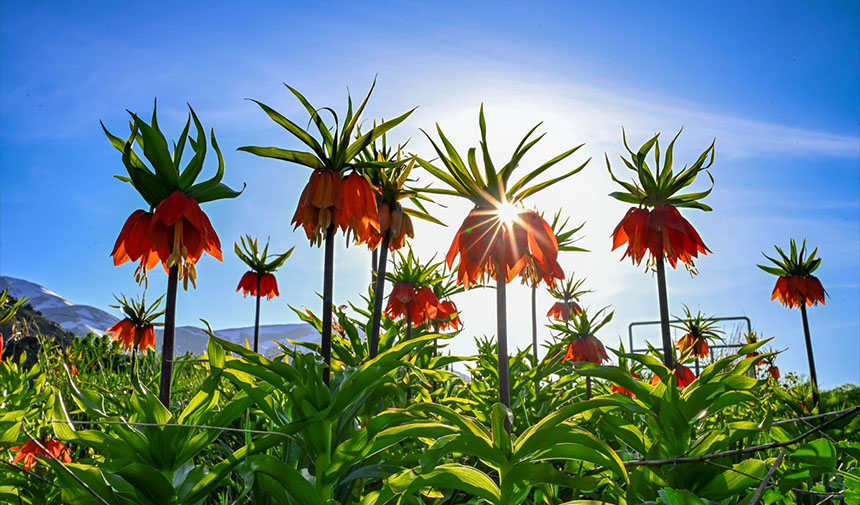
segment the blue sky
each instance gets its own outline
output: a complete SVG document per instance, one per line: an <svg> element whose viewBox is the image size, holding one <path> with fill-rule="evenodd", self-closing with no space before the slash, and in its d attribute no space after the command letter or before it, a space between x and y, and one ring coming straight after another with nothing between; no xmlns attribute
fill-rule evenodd
<svg viewBox="0 0 860 505"><path fill-rule="evenodd" d="M749 316L756 331L775 338L783 370L807 370L799 314L769 301L774 279L754 267L774 243L787 245L789 237L806 238L825 258L818 273L831 297L825 306L809 310L821 384L826 388L860 380L860 70L857 2L661 3L430 3L387 2L368 8L364 2L290 3L151 3L118 9L110 3L2 2L0 18L0 273L36 281L76 302L107 308L113 293L138 293L129 264L115 269L108 255L125 218L143 203L132 188L110 177L123 171L118 153L107 143L97 121L119 134L126 132L126 108L147 116L158 96L161 127L175 139L192 104L206 127L214 127L227 161L227 183L248 188L240 198L205 205L226 249L224 264L206 257L199 263L200 289L179 295L179 324L194 324L201 316L220 328L252 325L253 302L233 292L244 269L228 248L242 233L271 238L275 250L298 246L280 275L282 298L264 304L263 323L296 321L286 304L318 306L314 293L321 286L321 250L309 248L303 234L291 232L289 221L307 174L304 169L234 151L241 144L298 146L245 98L260 99L302 124L306 116L281 82L302 90L315 105L344 108L347 89L361 96L378 73L378 84L366 117L392 117L416 105L421 106L395 133L395 140L413 137L410 148L429 157L428 145L418 129L440 124L461 150L476 144L478 105L484 101L495 158L506 158L523 133L540 120L548 134L521 166L534 166L573 145L587 143L572 163L595 157L583 172L529 202L551 213L561 207L576 220L587 220L582 245L594 252L561 256L562 267L588 279L588 307L613 306L616 320L598 335L613 348L629 322L657 318L655 278L610 252L610 233L627 208L605 195L614 190L602 162L604 151L617 160L622 124L635 144L659 130L671 135L684 126L675 160L690 162L716 137L715 189L707 201L714 212L685 211L715 254L698 261L699 276L692 278L683 270L668 273L671 313L680 314L684 304L711 314ZM472 352L472 336L494 333L493 293L479 290L458 297L468 329L451 344L455 354ZM444 253L467 208L462 202L446 200L434 212L450 226L417 225L415 248L424 257ZM356 300L369 280L367 251L338 247L335 301ZM509 288L511 345L523 347L530 341L526 288ZM163 274L154 272L150 290L162 290ZM551 301L542 293L541 308Z"/></svg>

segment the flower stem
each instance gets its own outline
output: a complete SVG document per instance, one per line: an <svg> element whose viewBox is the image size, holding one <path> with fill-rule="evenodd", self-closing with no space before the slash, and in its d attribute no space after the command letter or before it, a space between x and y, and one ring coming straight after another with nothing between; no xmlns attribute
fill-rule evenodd
<svg viewBox="0 0 860 505"><path fill-rule="evenodd" d="M800 308L801 313L806 347L809 365L810 375L812 385L813 403L815 405L819 405L819 394L817 382L817 377L812 346L807 314L805 304L801 303Z"/></svg>
<svg viewBox="0 0 860 505"><path fill-rule="evenodd" d="M261 287L261 275L257 274L256 305L255 325L254 330L254 339L253 350L256 354L258 351L259 334L260 318L260 303L261 295L260 291Z"/></svg>
<svg viewBox="0 0 860 505"><path fill-rule="evenodd" d="M162 346L162 356L159 399L165 408L169 408L172 382L174 354L176 301L178 282L178 265L174 265L169 268L169 273L165 307L163 341Z"/></svg>
<svg viewBox="0 0 860 505"><path fill-rule="evenodd" d="M377 267L375 264L372 286L374 294L374 306L371 333L369 344L369 355L370 359L376 357L378 353L380 328L384 293L385 277L390 236L388 231L386 231L379 252L379 262ZM376 259L376 251L374 251L374 259Z"/></svg>
<svg viewBox="0 0 860 505"><path fill-rule="evenodd" d="M670 370L674 369L673 349L670 330L668 304L664 262L662 254L656 259L656 263L660 317L663 352L663 362Z"/></svg>
<svg viewBox="0 0 860 505"><path fill-rule="evenodd" d="M501 264L497 264L496 274L497 278L496 300L497 304L497 337L498 359L499 387L499 392L500 402L510 409L509 370L507 343L506 298L506 278ZM505 423L506 430L510 433L511 431L510 421L506 418Z"/></svg>
<svg viewBox="0 0 860 505"><path fill-rule="evenodd" d="M330 380L331 346L332 318L333 276L334 248L334 223L327 228L325 239L323 301L321 345L322 349L322 355L325 365L323 372L323 382L328 387Z"/></svg>
<svg viewBox="0 0 860 505"><path fill-rule="evenodd" d="M591 401L592 397L592 385L591 378L590 376L586 376L586 399Z"/></svg>
<svg viewBox="0 0 860 505"><path fill-rule="evenodd" d="M412 324L411 315L407 312L406 316L406 320L405 341L408 341L412 339ZM411 389L409 389L407 384L406 396L407 404L411 400L412 396L411 395ZM412 351L409 354L410 361L412 357Z"/></svg>
<svg viewBox="0 0 860 505"><path fill-rule="evenodd" d="M135 384L138 380L138 355L137 346L132 348L132 379Z"/></svg>
<svg viewBox="0 0 860 505"><path fill-rule="evenodd" d="M537 283L533 283L531 287L531 304L532 326L533 355L537 365L539 359L538 354L537 329L536 303Z"/></svg>

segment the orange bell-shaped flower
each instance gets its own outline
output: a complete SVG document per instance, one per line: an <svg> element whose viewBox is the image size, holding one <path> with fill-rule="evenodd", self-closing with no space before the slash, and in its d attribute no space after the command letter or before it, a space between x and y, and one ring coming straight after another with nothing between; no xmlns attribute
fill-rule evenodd
<svg viewBox="0 0 860 505"><path fill-rule="evenodd" d="M707 341L704 337L695 335L688 333L681 338L677 343L682 353L686 353L689 349L692 356L703 358L709 356L709 346Z"/></svg>
<svg viewBox="0 0 860 505"><path fill-rule="evenodd" d="M609 359L604 346L596 337L589 335L590 336L574 338L568 345L567 351L562 361L581 362L589 362L599 364Z"/></svg>
<svg viewBox="0 0 860 505"><path fill-rule="evenodd" d="M43 450L35 441L31 440L20 446L9 448L13 452L17 452L11 463L15 464L22 461L24 470L31 471L35 465L38 459L44 457L48 458L52 455L55 458L60 460L64 463L71 463L71 450L58 440L51 440L40 443L47 451Z"/></svg>
<svg viewBox="0 0 860 505"><path fill-rule="evenodd" d="M279 295L277 281L274 275L270 273L266 273L260 274L253 271L248 271L241 278L236 290L237 292L242 290L244 296L251 295L255 297L258 295L257 287L259 283L260 290L259 296L265 296L270 300Z"/></svg>
<svg viewBox="0 0 860 505"><path fill-rule="evenodd" d="M459 282L467 288L476 283L485 275L497 280L498 270L501 266L506 283L512 281L530 261L543 272L547 272L546 279L564 279L564 274L557 261L558 251L558 244L550 226L538 213L532 210L519 210L509 223L500 218L498 211L482 209L476 206L468 215L457 232L446 256L447 265L451 268L456 257L460 257L457 277Z"/></svg>
<svg viewBox="0 0 860 505"><path fill-rule="evenodd" d="M410 283L400 282L393 287L385 313L392 318L407 317L413 326L418 326L438 317L438 311L439 301L429 286L425 286L416 290Z"/></svg>
<svg viewBox="0 0 860 505"><path fill-rule="evenodd" d="M627 248L622 259L629 256L635 264L640 264L646 253L650 252L652 258L665 257L674 269L679 261L691 266L700 253L705 254L711 252L704 243L698 233L688 221L682 217L673 205L656 205L652 209L632 207L613 232L613 250L627 243Z"/></svg>
<svg viewBox="0 0 860 505"><path fill-rule="evenodd" d="M114 265L118 266L128 261L139 262L134 277L139 281L145 277L145 272L155 267L159 262L158 254L150 237L150 230L152 218L152 213L139 209L131 214L125 223L116 241L111 254L114 260Z"/></svg>
<svg viewBox="0 0 860 505"><path fill-rule="evenodd" d="M342 179L339 172L327 171L313 171L301 195L294 215L291 222L297 229L301 225L311 243L321 243L323 236L330 225L338 220L341 204Z"/></svg>
<svg viewBox="0 0 860 505"><path fill-rule="evenodd" d="M207 216L195 199L177 190L159 204L152 218L150 234L162 262L169 268L182 260L194 264L201 258L204 252L223 262L220 241Z"/></svg>
<svg viewBox="0 0 860 505"><path fill-rule="evenodd" d="M343 179L341 194L340 212L336 221L338 226L345 232L352 232L357 243L366 243L371 236L371 231L379 232L378 212L374 190L367 180L358 173L354 172Z"/></svg>
<svg viewBox="0 0 860 505"><path fill-rule="evenodd" d="M439 330L443 330L450 328L457 330L461 327L461 321L459 317L459 312L454 302L450 300L446 300L439 303L437 310L436 319L441 320L441 321L438 325Z"/></svg>
<svg viewBox="0 0 860 505"><path fill-rule="evenodd" d="M635 398L635 394L630 391L622 386L617 385L613 384L611 387L611 393L620 393L628 396L631 398ZM629 372L633 378L638 380L640 376L633 371Z"/></svg>
<svg viewBox="0 0 860 505"><path fill-rule="evenodd" d="M405 243L406 237L413 238L414 236L413 224L409 215L404 212L398 205L393 210L387 203L380 203L377 208L379 229L370 228L367 244L370 249L376 249L381 243L386 231L390 231L389 240L389 249L393 251L401 249Z"/></svg>
<svg viewBox="0 0 860 505"><path fill-rule="evenodd" d="M137 326L130 318L125 318L112 325L105 333L111 335L111 340L119 340L126 351L136 350L141 353L149 348L154 348L155 344L155 333L153 325L149 325Z"/></svg>
<svg viewBox="0 0 860 505"><path fill-rule="evenodd" d="M672 372L675 375L678 386L683 389L690 385L696 378L695 374L687 367L677 362ZM651 385L656 385L661 382L660 375L654 374L650 380Z"/></svg>
<svg viewBox="0 0 860 505"><path fill-rule="evenodd" d="M582 308L577 302L570 300L572 301L561 301L554 303L548 312L546 317L551 317L558 320L565 321L569 321L574 317L582 313Z"/></svg>
<svg viewBox="0 0 860 505"><path fill-rule="evenodd" d="M825 297L825 291L819 279L812 275L806 277L795 275L784 277L779 277L776 282L772 295L772 301L778 298L781 303L789 308L799 307L805 303L810 307L817 303L826 304Z"/></svg>

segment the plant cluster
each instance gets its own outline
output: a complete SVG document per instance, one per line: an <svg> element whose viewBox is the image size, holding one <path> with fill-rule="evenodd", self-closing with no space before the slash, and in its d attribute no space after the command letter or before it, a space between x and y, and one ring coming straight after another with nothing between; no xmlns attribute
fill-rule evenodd
<svg viewBox="0 0 860 505"><path fill-rule="evenodd" d="M662 159L658 134L621 159L636 177L632 183L612 178L625 189L610 196L632 205L612 234L612 249L627 245L624 256L656 268L663 344L642 354L606 347L597 334L615 314L607 308L592 311L579 303L590 291L564 273L559 252L582 250L559 210L549 224L525 199L582 171L590 161L538 182L540 177L578 152L582 143L524 172L526 155L543 136L530 129L503 164L492 159L483 105L479 114L480 145L459 152L438 126L433 159L393 149L385 137L413 111L361 131L360 122L374 87L356 108L350 98L340 116L331 107L316 108L297 90L287 86L310 117L307 129L256 100L265 114L304 146L301 150L246 145L239 150L311 169L292 220L312 245L323 246L322 309L293 311L320 332L320 342L278 342L280 353L267 357L258 353L260 298L279 295L275 271L283 266L293 249L271 256L252 236L234 243L235 254L248 268L236 289L256 298L255 338L253 348L218 338L210 331L206 356L173 358L178 281L197 288L197 264L205 253L222 261L221 241L200 204L241 195L223 183L224 160L213 133L208 137L218 159L215 176L197 184L207 150L207 135L194 111L171 149L153 111L150 124L131 113L131 133L126 141L104 130L129 174L117 177L133 186L147 204L126 220L111 254L115 265L138 263L134 275L149 290L147 275L159 263L169 276L165 293L147 305L144 296L117 298L125 318L108 330L109 337L90 336L65 349L45 341L35 366L25 368L26 355L3 351L0 336L0 499L11 504L262 504L284 505L666 504L860 503L857 390L818 393L806 308L824 302L825 291L812 273L821 263L816 251L805 258L805 245L762 269L779 277L774 293L788 308L800 307L805 330L812 383L804 383L793 372L782 378L776 360L778 353L762 347L772 341L750 336L745 344L720 356L710 355L708 342L722 338L713 318L686 310L679 326L685 335L675 344L670 339L665 263L674 269L680 261L695 274L693 260L711 252L680 209L712 210L701 201L713 188L714 143L691 166L675 171L673 152L677 134ZM552 339L538 357L537 310L532 302L533 346L510 354L507 347L507 284L519 276L533 292L544 283L557 300L547 313ZM473 204L458 228L443 262L418 258L411 248L412 218L443 224L426 211L432 197L461 197ZM334 243L340 230L347 241L373 250L372 283L368 294L339 307L333 301ZM461 314L453 298L466 289L493 287L497 296L495 337L476 338L477 353L471 357L446 354L447 342L465 336L469 314ZM701 192L680 193L705 171L712 187ZM0 293L0 319L10 319L19 306ZM446 187L419 184L411 177L417 167ZM160 354L155 348L155 325L164 326ZM187 143L195 154L181 170ZM712 358L700 372L698 358Z"/></svg>

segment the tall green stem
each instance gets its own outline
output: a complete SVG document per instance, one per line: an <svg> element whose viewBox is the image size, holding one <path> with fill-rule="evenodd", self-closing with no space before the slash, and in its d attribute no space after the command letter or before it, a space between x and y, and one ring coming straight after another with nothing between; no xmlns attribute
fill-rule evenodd
<svg viewBox="0 0 860 505"><path fill-rule="evenodd" d="M413 333L411 316L407 310L406 319L405 341L408 341L412 339L412 333ZM411 399L411 389L407 388L406 396L407 404ZM410 361L412 357L412 351L409 354Z"/></svg>
<svg viewBox="0 0 860 505"><path fill-rule="evenodd" d="M323 300L321 345L323 359L325 364L323 371L323 381L326 386L330 384L331 344L332 319L333 277L334 249L334 224L331 224L326 232L325 238Z"/></svg>
<svg viewBox="0 0 860 505"><path fill-rule="evenodd" d="M814 405L819 405L819 394L817 382L817 377L809 327L807 314L805 305L801 302L800 309L801 313L806 347L812 386L813 402Z"/></svg>
<svg viewBox="0 0 860 505"><path fill-rule="evenodd" d="M537 363L539 358L538 355L537 326L536 298L537 288L537 283L533 283L531 287L531 304L532 326L533 355L536 363Z"/></svg>
<svg viewBox="0 0 860 505"><path fill-rule="evenodd" d="M673 343L671 339L669 317L666 283L664 261L663 255L660 255L656 260L659 305L664 363L670 370L674 369Z"/></svg>
<svg viewBox="0 0 860 505"><path fill-rule="evenodd" d="M374 304L371 334L369 344L369 356L371 359L378 355L379 338L384 291L386 267L387 267L387 257L390 239L390 234L386 230L379 252L379 263L374 269L374 279L372 285L374 293ZM374 251L374 259L376 256L376 251Z"/></svg>
<svg viewBox="0 0 860 505"><path fill-rule="evenodd" d="M175 324L176 301L178 282L178 264L170 267L169 272L164 320L164 324L159 398L162 404L169 409L171 392L174 358Z"/></svg>
<svg viewBox="0 0 860 505"><path fill-rule="evenodd" d="M260 303L261 295L260 291L261 287L261 275L257 273L256 302L256 313L255 318L254 337L253 350L256 354L258 351L259 334L260 318Z"/></svg>
<svg viewBox="0 0 860 505"><path fill-rule="evenodd" d="M496 264L497 286L496 292L497 312L497 337L498 359L499 387L499 392L500 402L510 409L509 372L507 341L506 298L506 278L504 274L502 265ZM510 433L511 429L510 422L506 417L505 424L506 430Z"/></svg>

